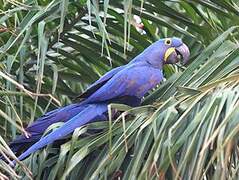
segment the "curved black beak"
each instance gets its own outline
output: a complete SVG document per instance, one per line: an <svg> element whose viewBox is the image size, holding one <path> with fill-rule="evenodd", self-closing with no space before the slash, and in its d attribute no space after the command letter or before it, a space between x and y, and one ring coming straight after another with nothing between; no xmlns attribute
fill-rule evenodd
<svg viewBox="0 0 239 180"><path fill-rule="evenodd" d="M187 45L183 43L182 45L176 48L175 49L175 50L177 54L177 56L180 56L181 62L184 66L187 62L188 62L190 54L190 53L189 49Z"/></svg>

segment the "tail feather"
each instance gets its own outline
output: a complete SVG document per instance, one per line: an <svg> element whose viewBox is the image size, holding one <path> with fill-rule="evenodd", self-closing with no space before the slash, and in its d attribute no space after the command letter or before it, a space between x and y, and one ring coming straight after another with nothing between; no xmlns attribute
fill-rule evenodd
<svg viewBox="0 0 239 180"><path fill-rule="evenodd" d="M27 138L23 135L18 136L16 139L9 144L9 146L11 149L15 154L18 154L31 145L36 142L40 139L42 135L41 133L39 134L40 133L36 134L32 134L31 132L31 137L29 138Z"/></svg>
<svg viewBox="0 0 239 180"><path fill-rule="evenodd" d="M40 139L47 128L51 125L57 122L65 122L67 121L82 111L86 106L87 105L77 104L73 104L54 110L47 113L39 118L27 127L26 130L30 135L30 137L25 137L27 136L21 135L19 136L10 143L10 147L13 152L17 154L19 153L30 146L36 142Z"/></svg>
<svg viewBox="0 0 239 180"><path fill-rule="evenodd" d="M105 120L106 116L104 116L104 113L107 112L107 104L91 104L86 107L79 113L66 122L65 124L44 137L42 137L39 141L34 144L17 158L22 161L24 159L32 153L33 153L39 149L57 140L62 138L67 135L73 132L76 128L86 124L90 122L92 122L96 120Z"/></svg>
<svg viewBox="0 0 239 180"><path fill-rule="evenodd" d="M51 111L39 118L29 126L26 129L27 132L34 133L43 133L46 129L48 127L52 124L58 122L65 122L70 119L83 110L86 106L87 105L76 104L72 104L52 111Z"/></svg>

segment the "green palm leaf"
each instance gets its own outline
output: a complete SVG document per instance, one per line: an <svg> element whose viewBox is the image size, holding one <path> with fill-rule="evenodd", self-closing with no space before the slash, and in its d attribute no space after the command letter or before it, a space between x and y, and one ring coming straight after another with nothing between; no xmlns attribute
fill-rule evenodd
<svg viewBox="0 0 239 180"><path fill-rule="evenodd" d="M125 64L153 42L162 37L175 36L181 37L189 46L191 51L190 63L187 67L165 66L164 71L166 81L146 97L141 107L133 108L113 103L112 107L121 110L122 114L117 120L108 122L97 122L78 129L61 145L50 145L32 155L24 161L25 165L20 165L15 170L0 159L0 177L18 179L26 177L41 179L49 178L54 179L104 179L121 177L125 179L152 179L156 178L175 179L201 179L234 178L238 177L238 145L237 141L239 104L238 73L239 60L238 41L238 21L239 5L237 1L203 1L158 1L154 0L142 1L68 1L63 0L45 1L34 1L30 0L23 2L9 1L0 3L1 12L0 19L0 63L1 74L0 105L0 153L10 157L14 156L10 151L6 143L16 136L18 132L24 132L23 126L46 112L59 106L57 99L63 105L68 104L89 85L110 69ZM136 30L133 15L138 15L144 25L144 32ZM47 131L57 127L62 124L53 124ZM99 133L90 134L91 130L99 130ZM26 167L31 170L32 174L28 171Z"/></svg>

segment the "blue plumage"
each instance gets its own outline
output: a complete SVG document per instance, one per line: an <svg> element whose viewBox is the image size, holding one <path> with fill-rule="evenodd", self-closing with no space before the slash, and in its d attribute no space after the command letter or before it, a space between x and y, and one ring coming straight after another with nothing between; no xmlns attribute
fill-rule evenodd
<svg viewBox="0 0 239 180"><path fill-rule="evenodd" d="M106 120L106 116L104 114L107 110L107 104L91 104L84 106L84 109L79 113L69 120L62 126L45 136L28 149L22 154L18 157L19 161L27 157L31 153L36 151L40 148L57 140L62 138L76 129L76 128L81 126L89 122L92 122L96 120Z"/></svg>
<svg viewBox="0 0 239 180"><path fill-rule="evenodd" d="M183 63L186 63L189 57L189 51L186 45L178 38L168 38L166 39L162 39L154 43L143 52L132 60L129 64L116 68L107 73L97 81L90 86L83 94L77 98L82 100L81 102L57 109L46 114L38 119L26 128L26 131L30 133L32 136L28 139L22 135L15 139L11 144L13 150L18 151L20 147L26 143L35 143L18 157L20 161L39 149L73 132L78 127L97 120L107 120L107 106L111 103L121 103L133 106L139 106L142 98L150 89L152 89L163 80L162 68L164 64L177 63L180 55L184 59ZM65 122L61 127L55 130L44 137L40 138L49 125L60 121Z"/></svg>

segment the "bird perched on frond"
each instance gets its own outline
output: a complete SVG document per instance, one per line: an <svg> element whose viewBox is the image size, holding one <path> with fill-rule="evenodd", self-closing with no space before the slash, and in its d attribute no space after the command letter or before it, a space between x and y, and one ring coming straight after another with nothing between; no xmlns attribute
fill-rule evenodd
<svg viewBox="0 0 239 180"><path fill-rule="evenodd" d="M161 39L151 45L127 64L111 70L94 83L82 94L78 98L83 99L81 102L72 104L52 111L47 113L28 126L25 130L31 135L29 139L23 135L17 137L10 145L10 146L15 153L23 146L27 144L33 144L17 158L22 160L39 149L62 138L71 133L77 128L91 122L107 120L107 106L111 103L120 103L135 107L135 106L139 106L144 95L162 81L163 77L162 69L165 64L175 64L181 60L184 65L189 59L189 55L190 55L188 47L178 38L168 38L164 39ZM63 125L47 135L43 137L42 136L45 130L52 124L60 121L65 122Z"/></svg>

